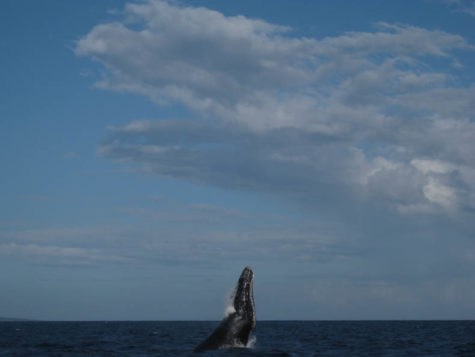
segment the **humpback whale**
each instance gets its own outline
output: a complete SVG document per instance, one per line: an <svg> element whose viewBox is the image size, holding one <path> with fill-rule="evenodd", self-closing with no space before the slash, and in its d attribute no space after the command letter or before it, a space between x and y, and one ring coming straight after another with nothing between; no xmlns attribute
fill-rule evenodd
<svg viewBox="0 0 475 357"><path fill-rule="evenodd" d="M254 274L250 267L246 267L242 272L239 279L232 298L234 311L227 315L213 333L199 345L195 348L195 352L231 347L242 346L246 346L252 331L256 325L256 321L253 294L253 280Z"/></svg>

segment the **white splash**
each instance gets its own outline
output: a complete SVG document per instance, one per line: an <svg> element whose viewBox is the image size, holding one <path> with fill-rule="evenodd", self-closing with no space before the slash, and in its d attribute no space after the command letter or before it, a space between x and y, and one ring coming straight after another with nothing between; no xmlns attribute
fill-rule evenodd
<svg viewBox="0 0 475 357"><path fill-rule="evenodd" d="M226 301L226 305L224 313L224 317L226 317L233 313L237 312L236 311L234 307L234 300L235 292L235 288L233 288L227 295Z"/></svg>
<svg viewBox="0 0 475 357"><path fill-rule="evenodd" d="M232 340L234 341L230 344L227 344L220 347L219 348L219 349L238 348L245 348L252 349L255 347L256 341L257 340L255 336L250 336L248 341L246 345L244 345L237 340Z"/></svg>
<svg viewBox="0 0 475 357"><path fill-rule="evenodd" d="M250 336L250 337L246 346L248 348L252 348L250 349L254 348L254 347L256 343L257 338L254 336Z"/></svg>

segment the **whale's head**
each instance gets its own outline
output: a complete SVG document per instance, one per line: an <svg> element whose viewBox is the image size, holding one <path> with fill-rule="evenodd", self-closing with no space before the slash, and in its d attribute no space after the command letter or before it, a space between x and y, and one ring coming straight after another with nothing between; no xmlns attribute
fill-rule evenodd
<svg viewBox="0 0 475 357"><path fill-rule="evenodd" d="M245 267L241 274L234 292L233 301L234 311L227 314L221 323L211 335L204 341L196 347L195 352L230 347L243 346L247 345L252 331L256 325L256 319L253 295L253 282L254 274L250 267Z"/></svg>
<svg viewBox="0 0 475 357"><path fill-rule="evenodd" d="M238 315L254 328L256 323L255 309L253 295L253 283L254 273L250 267L246 267L241 274L235 291L233 304L235 310Z"/></svg>

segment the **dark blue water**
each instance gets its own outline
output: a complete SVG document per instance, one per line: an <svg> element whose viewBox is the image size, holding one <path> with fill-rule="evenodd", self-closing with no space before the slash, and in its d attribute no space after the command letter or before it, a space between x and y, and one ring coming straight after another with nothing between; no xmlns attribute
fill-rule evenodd
<svg viewBox="0 0 475 357"><path fill-rule="evenodd" d="M0 322L0 356L197 356L392 356L475 356L475 321L304 321L258 321L254 335L256 340L253 348L238 348L193 354L194 347L211 333L219 322Z"/></svg>

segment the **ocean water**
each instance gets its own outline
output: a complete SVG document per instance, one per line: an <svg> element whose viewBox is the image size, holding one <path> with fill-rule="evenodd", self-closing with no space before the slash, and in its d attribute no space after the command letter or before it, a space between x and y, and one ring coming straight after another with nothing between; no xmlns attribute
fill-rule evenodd
<svg viewBox="0 0 475 357"><path fill-rule="evenodd" d="M0 356L197 356L392 356L475 356L475 321L258 321L253 335L254 339L252 348L235 348L194 354L192 349L212 332L219 322L159 322L0 322Z"/></svg>

